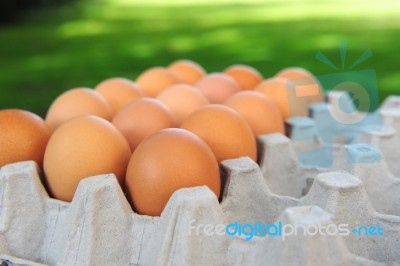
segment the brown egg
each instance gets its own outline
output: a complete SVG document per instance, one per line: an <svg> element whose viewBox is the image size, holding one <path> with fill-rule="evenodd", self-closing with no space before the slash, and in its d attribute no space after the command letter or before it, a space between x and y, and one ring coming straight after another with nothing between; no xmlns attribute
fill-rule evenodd
<svg viewBox="0 0 400 266"><path fill-rule="evenodd" d="M214 153L219 163L223 160L247 156L251 158L255 161L257 154L255 137L250 127L241 115L232 109L223 105L212 104L203 107L194 112L183 121L181 128L188 130L199 136L201 138L208 144Z"/></svg>
<svg viewBox="0 0 400 266"><path fill-rule="evenodd" d="M189 84L193 85L194 84L199 80L206 75L206 71L198 64L190 60L179 60L174 62L167 68L171 71L183 82Z"/></svg>
<svg viewBox="0 0 400 266"><path fill-rule="evenodd" d="M107 101L113 110L114 114L122 107L131 102L143 96L143 94L135 83L128 79L124 78L111 78L106 80L105 80L96 86L95 90L103 96Z"/></svg>
<svg viewBox="0 0 400 266"><path fill-rule="evenodd" d="M203 106L209 103L208 99L196 88L190 85L184 84L177 84L172 86L165 90L156 97L163 103L168 107L175 119L177 125L180 125L184 119L194 111Z"/></svg>
<svg viewBox="0 0 400 266"><path fill-rule="evenodd" d="M211 103L222 103L228 98L236 92L240 91L240 87L234 79L228 75L223 73L211 73L200 80L196 83L196 87L206 96Z"/></svg>
<svg viewBox="0 0 400 266"><path fill-rule="evenodd" d="M144 72L138 77L136 81L139 87L145 96L151 97L155 97L161 92L165 89L177 83L181 82L177 76L171 71L165 68L159 67L155 67L149 69Z"/></svg>
<svg viewBox="0 0 400 266"><path fill-rule="evenodd" d="M278 72L275 76L278 77L289 79L307 77L312 77L313 75L312 73L303 68L297 67L288 67Z"/></svg>
<svg viewBox="0 0 400 266"><path fill-rule="evenodd" d="M218 163L210 148L205 142L191 132L181 129L174 128L161 130L145 139L137 148L130 159L126 177L126 189L128 198L134 210L141 214L155 216L159 216L173 193L178 189L206 185L215 193L218 199L220 192L220 180Z"/></svg>
<svg viewBox="0 0 400 266"><path fill-rule="evenodd" d="M162 129L176 126L172 115L166 106L158 100L145 97L140 99L139 99L134 102L123 107L113 118L112 122L120 131L124 135L133 151L140 142L148 136Z"/></svg>
<svg viewBox="0 0 400 266"><path fill-rule="evenodd" d="M0 167L8 164L22 161L33 160L42 168L43 162L44 152L52 130L47 126L42 118L33 113L27 111L16 109L5 109L0 111Z"/></svg>
<svg viewBox="0 0 400 266"><path fill-rule="evenodd" d="M280 133L284 134L284 121L282 116L277 106L269 99L265 97L262 93L255 91L242 91L230 97L224 104L227 106L232 108L238 112L247 122L253 130L254 135L268 134L273 133Z"/></svg>
<svg viewBox="0 0 400 266"><path fill-rule="evenodd" d="M256 87L255 90L260 92L275 103L281 112L284 119L297 116L307 116L308 114L307 103L303 97L296 97L296 85L289 80L281 78L271 78L266 80L265 80Z"/></svg>
<svg viewBox="0 0 400 266"><path fill-rule="evenodd" d="M233 65L228 68L224 71L224 73L232 77L238 83L242 90L253 90L258 84L262 82L263 78L259 71L254 68L250 66L246 65L236 64L238 65Z"/></svg>
<svg viewBox="0 0 400 266"><path fill-rule="evenodd" d="M299 97L304 97L307 103L319 102L323 102L325 98L323 90L321 85L312 73L302 68L296 67L290 67L283 70L276 74L276 78L277 77L288 79L292 81L296 86L296 95Z"/></svg>
<svg viewBox="0 0 400 266"><path fill-rule="evenodd" d="M87 177L103 174L111 173L115 174L120 184L123 186L127 167L131 154L128 144L122 134L109 122L96 116L82 116L67 121L56 129L50 139L45 152L44 161L44 170L50 194L57 199L67 201L71 201L78 185L79 181Z"/></svg>
<svg viewBox="0 0 400 266"><path fill-rule="evenodd" d="M77 89L72 89L65 92L56 98L51 105L49 109L45 120L50 127L54 129L64 122L76 117L83 115L95 115L102 118L109 120L112 118L112 109L102 95L95 91L91 89L85 88L75 88Z"/></svg>

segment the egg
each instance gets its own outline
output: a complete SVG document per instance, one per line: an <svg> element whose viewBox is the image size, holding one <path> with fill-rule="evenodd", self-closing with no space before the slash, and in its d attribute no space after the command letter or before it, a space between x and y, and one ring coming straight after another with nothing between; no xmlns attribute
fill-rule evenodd
<svg viewBox="0 0 400 266"><path fill-rule="evenodd" d="M255 91L242 91L228 98L224 104L229 107L230 107L237 111L247 122L253 130L254 135L268 134L273 133L285 133L284 126L284 121L282 116L277 106L269 99L265 97L262 93Z"/></svg>
<svg viewBox="0 0 400 266"><path fill-rule="evenodd" d="M259 71L252 67L247 65L237 64L238 65L233 65L227 68L224 72L226 74L232 77L238 83L242 90L253 90L261 81L262 83L263 78Z"/></svg>
<svg viewBox="0 0 400 266"><path fill-rule="evenodd" d="M240 87L234 79L228 75L223 73L212 73L202 78L202 79L197 82L195 86L206 96L211 103L222 103L228 98L235 93L240 91Z"/></svg>
<svg viewBox="0 0 400 266"><path fill-rule="evenodd" d="M22 161L33 160L42 168L45 149L51 134L51 129L46 124L42 118L33 113L27 111L16 109L4 109L0 111L0 167L8 164Z"/></svg>
<svg viewBox="0 0 400 266"><path fill-rule="evenodd" d="M126 138L132 151L135 150L136 146L145 138L153 133L162 129L176 126L174 119L167 107L159 101L155 99L146 97L139 99L134 102L123 107L113 118L112 122Z"/></svg>
<svg viewBox="0 0 400 266"><path fill-rule="evenodd" d="M136 81L139 87L145 96L151 97L155 97L161 92L168 87L172 86L174 84L181 82L177 76L171 71L165 68L159 67L154 67L149 69L144 72L138 77Z"/></svg>
<svg viewBox="0 0 400 266"><path fill-rule="evenodd" d="M46 148L44 158L44 170L49 191L54 198L65 201L71 201L78 185L79 181L87 177L103 174L114 173L120 183L123 187L127 166L131 156L131 152L128 143L120 132L109 122L101 118L94 116L80 116L64 123L55 130L50 139Z"/></svg>
<svg viewBox="0 0 400 266"><path fill-rule="evenodd" d="M189 84L193 85L194 84L199 80L206 75L206 71L198 64L197 63L190 60L179 60L174 62L167 68L171 71L183 82Z"/></svg>
<svg viewBox="0 0 400 266"><path fill-rule="evenodd" d="M302 68L296 67L290 67L283 70L276 74L276 78L277 77L288 79L295 83L296 87L296 95L299 97L304 97L307 103L322 102L326 99L321 85L312 73Z"/></svg>
<svg viewBox="0 0 400 266"><path fill-rule="evenodd" d="M96 86L95 90L103 96L107 101L111 107L114 114L122 107L131 102L143 96L143 94L135 83L128 79L124 78L111 78L105 80Z"/></svg>
<svg viewBox="0 0 400 266"><path fill-rule="evenodd" d="M168 107L175 119L177 125L180 125L184 119L194 111L203 106L209 103L208 99L196 88L190 85L184 84L177 84L170 87L158 95L157 98Z"/></svg>
<svg viewBox="0 0 400 266"><path fill-rule="evenodd" d="M284 119L297 116L308 116L308 110L307 103L303 97L296 97L296 87L294 83L289 80L282 78L278 78L276 77L265 80L256 87L255 90L260 92L275 103L281 112Z"/></svg>
<svg viewBox="0 0 400 266"><path fill-rule="evenodd" d="M219 163L224 160L247 156L256 161L257 157L257 153L255 137L250 127L240 114L226 106L216 104L212 104L203 107L195 111L183 121L181 128L188 130L199 136L202 139L208 144L214 153Z"/></svg>
<svg viewBox="0 0 400 266"><path fill-rule="evenodd" d="M49 109L46 116L46 122L50 127L54 129L64 122L68 121L70 119L83 115L95 115L104 119L109 120L112 118L112 110L107 102L104 97L97 92L91 89L85 88L74 88L76 89L71 89L63 93L54 100Z"/></svg>
<svg viewBox="0 0 400 266"><path fill-rule="evenodd" d="M218 199L220 193L221 183L219 173L219 169L217 161L209 146L193 133L182 129L173 128L161 130L145 139L137 148L132 155L128 167L126 177L126 188L127 196L134 210L140 214L154 216L160 216L171 196L177 190L183 188L199 186L208 186L215 194Z"/></svg>
<svg viewBox="0 0 400 266"><path fill-rule="evenodd" d="M313 75L312 73L307 70L303 68L297 67L288 67L278 72L276 75L278 77L289 79L307 77L312 77Z"/></svg>

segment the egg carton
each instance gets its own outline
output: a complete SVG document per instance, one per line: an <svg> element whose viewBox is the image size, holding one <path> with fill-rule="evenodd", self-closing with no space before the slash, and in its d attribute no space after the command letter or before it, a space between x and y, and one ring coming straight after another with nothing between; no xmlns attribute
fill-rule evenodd
<svg viewBox="0 0 400 266"><path fill-rule="evenodd" d="M390 96L386 98L379 109L374 112L370 113L355 111L346 115L356 123L345 124L337 121L332 114L341 112L341 109L356 110L348 94L342 91L330 92L327 98L327 102L310 104L309 108L310 118L302 117L295 118L288 120L289 128L293 127L297 128L291 130L291 137L296 142L295 148L298 155L307 155L307 151L311 149L320 148L320 153L314 153L314 157L309 158L309 162L319 162L320 167L326 164L331 165L333 159L337 157L337 152L342 146L347 144L364 143L372 145L380 149L390 171L395 176L400 176L400 165L397 160L400 156L400 150L396 148L400 142L400 96ZM338 106L338 104L331 104L339 102L339 98L343 98L341 102L347 103L347 106ZM331 145L326 146L327 142Z"/></svg>
<svg viewBox="0 0 400 266"><path fill-rule="evenodd" d="M37 263L30 261L22 259L17 258L12 256L6 255L0 255L0 266L45 266L45 264Z"/></svg>
<svg viewBox="0 0 400 266"><path fill-rule="evenodd" d="M31 261L30 263L10 265L38 265L33 262L49 265L269 265L397 265L400 261L400 217L397 213L395 198L373 186L375 178L388 182L380 171L385 168L384 158L370 163L371 156L375 158L380 151L371 146L356 144L343 147L337 153L343 152L353 160L348 161L343 157L337 157L337 165L347 166L349 172L300 166L295 150L296 142L280 134L258 136L260 155L259 165L247 157L227 160L222 163L222 178L224 186L221 203L206 186L178 190L172 196L160 217L145 216L133 212L113 174L91 177L81 181L71 203L64 202L50 198L42 184L41 175L34 162L21 162L5 166L0 169L0 253ZM255 224L260 221L266 224L280 221L285 224L304 225L348 224L350 228L379 225L384 228L384 236L363 236L352 234L345 236L301 235L285 237L255 236L250 241L243 235L211 234L207 231L195 231L203 225L226 225L230 223Z"/></svg>
<svg viewBox="0 0 400 266"><path fill-rule="evenodd" d="M365 132L358 137L360 142L368 143L377 147L382 151L383 156L389 167L391 172L396 176L400 176L400 164L398 163L398 159L400 156L400 150L397 148L400 143L400 96L389 96L382 105L380 109L380 113L382 121L382 129L373 131Z"/></svg>
<svg viewBox="0 0 400 266"><path fill-rule="evenodd" d="M333 159L331 163L330 168L347 170L358 176L371 176L366 173L369 171L375 172L375 177L370 180L363 179L367 189L372 198L378 197L387 198L391 198L390 202L398 202L399 198L398 193L400 186L399 182L400 178L400 165L397 160L400 156L400 150L397 148L400 144L400 96L390 96L386 98L379 110L367 115L361 112L354 112L355 116L365 117L363 121L355 125L347 126L333 121L329 113L338 106L330 104L336 100L331 98L340 98L343 92L332 93L328 96L328 102L310 105L310 113L312 118L295 118L288 121L290 127L296 132L295 136L302 136L304 139L293 139L294 147L297 156L301 157L305 157L306 164L320 161L325 162L329 162L329 158ZM379 149L372 152L369 161L376 160L371 168L366 167L362 170L357 170L342 163L335 158L343 158L343 150L346 143L364 143L369 144ZM373 206L379 211L385 212L393 210L396 215L399 215L400 206L389 207L383 201L379 204ZM335 132L330 135L337 135L340 137L331 139L331 144L327 147L324 143L323 136L328 136L327 132ZM308 152L313 149L318 151L307 158ZM379 157L383 157L384 161L380 162ZM322 130L323 134L319 134Z"/></svg>

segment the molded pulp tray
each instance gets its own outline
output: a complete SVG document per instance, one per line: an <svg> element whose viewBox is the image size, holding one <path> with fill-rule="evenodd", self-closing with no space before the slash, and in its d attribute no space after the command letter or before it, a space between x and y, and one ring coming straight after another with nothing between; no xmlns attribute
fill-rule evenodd
<svg viewBox="0 0 400 266"><path fill-rule="evenodd" d="M259 165L247 157L223 161L222 172L224 187L221 204L207 187L186 188L175 192L160 217L143 216L133 212L113 174L91 177L81 181L72 202L68 203L49 198L41 182L40 174L34 162L21 162L5 166L0 169L0 255L0 265L316 265L397 265L400 261L400 179L392 174L397 168L393 166L394 153L399 153L392 148L399 145L397 131L400 127L400 110L394 105L398 99L392 96L382 107L381 111L385 127L381 133L369 132L358 134L357 138L368 144L332 145L333 164L328 168L299 167L299 155L308 147L317 147L322 144L318 134L318 124L310 118L288 124L294 129L312 132L309 139L295 140L279 134L259 136L260 160ZM255 236L249 241L246 235L211 234L204 230L197 230L203 225L227 225L236 222L240 224L271 224L279 221L283 224L300 225L311 225L348 224L349 228L379 226L384 229L383 235L367 235L351 233L347 235L298 234L284 237L274 236ZM385 162L391 160L391 167Z"/></svg>

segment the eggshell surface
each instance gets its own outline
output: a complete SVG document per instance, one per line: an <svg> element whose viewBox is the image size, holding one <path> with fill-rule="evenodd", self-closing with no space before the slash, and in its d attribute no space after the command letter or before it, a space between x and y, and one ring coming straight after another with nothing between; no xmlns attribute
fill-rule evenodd
<svg viewBox="0 0 400 266"><path fill-rule="evenodd" d="M67 201L71 201L80 180L92 176L111 173L115 174L120 184L123 185L127 167L131 154L129 146L122 134L109 122L101 118L93 116L81 116L68 121L56 129L50 139L45 152L44 159L44 170L48 187L51 195L57 199Z"/></svg>
<svg viewBox="0 0 400 266"><path fill-rule="evenodd" d="M143 94L135 83L125 78L112 78L105 80L96 86L95 90L103 96L107 101L113 110L114 114L121 108L127 104L143 96Z"/></svg>
<svg viewBox="0 0 400 266"><path fill-rule="evenodd" d="M262 93L276 104L280 111L284 119L297 116L308 116L308 111L307 102L304 97L296 97L296 87L294 83L289 80L275 77L265 80L256 87L255 90Z"/></svg>
<svg viewBox="0 0 400 266"><path fill-rule="evenodd" d="M232 108L238 112L249 124L253 131L254 135L268 134L275 133L280 133L284 134L284 121L282 116L277 106L272 101L265 97L262 93L255 91L242 91L230 97L224 104L227 106Z"/></svg>
<svg viewBox="0 0 400 266"><path fill-rule="evenodd" d="M313 75L312 73L307 70L303 68L297 67L289 67L284 69L283 69L276 74L275 76L278 77L289 79L307 77L312 77Z"/></svg>
<svg viewBox="0 0 400 266"><path fill-rule="evenodd" d="M180 125L184 119L194 111L203 106L209 103L208 99L196 88L192 86L185 84L177 84L170 87L158 95L157 98L169 108L175 119L177 125Z"/></svg>
<svg viewBox="0 0 400 266"><path fill-rule="evenodd" d="M136 146L144 139L155 132L165 128L174 127L175 123L174 119L166 106L158 100L146 97L143 97L128 105L121 109L113 118L112 122L124 136L127 140L132 151L135 150Z"/></svg>
<svg viewBox="0 0 400 266"><path fill-rule="evenodd" d="M181 82L177 76L171 71L165 68L161 67L154 67L149 69L144 72L138 77L136 81L139 87L145 96L151 97L155 97L161 92L165 89L177 83Z"/></svg>
<svg viewBox="0 0 400 266"><path fill-rule="evenodd" d="M253 90L263 79L263 78L259 71L252 67L247 65L246 65L239 64L228 67L224 72L224 73L232 77L238 83L242 90Z"/></svg>
<svg viewBox="0 0 400 266"><path fill-rule="evenodd" d="M235 93L240 91L240 87L234 79L228 75L223 73L211 73L203 78L197 82L195 86L206 96L211 103L222 103L228 98Z"/></svg>
<svg viewBox="0 0 400 266"><path fill-rule="evenodd" d="M47 126L42 118L33 113L27 111L16 109L5 109L0 111L0 167L8 164L22 161L33 160L41 167L43 166L43 160L45 149L51 134L51 129Z"/></svg>
<svg viewBox="0 0 400 266"><path fill-rule="evenodd" d="M305 69L297 67L290 67L283 70L276 74L276 77L284 78L290 80L295 84L296 88L296 94L300 97L304 97L308 104L318 102L323 102L325 98L323 89L321 85L314 75L310 72Z"/></svg>
<svg viewBox="0 0 400 266"><path fill-rule="evenodd" d="M193 85L194 84L199 80L206 75L206 71L198 64L197 63L190 60L179 60L174 62L167 68L171 71L183 82L189 84Z"/></svg>
<svg viewBox="0 0 400 266"><path fill-rule="evenodd" d="M49 109L46 116L46 122L50 127L54 129L64 122L76 117L84 115L93 115L109 120L112 118L112 110L110 106L107 102L104 97L94 90L86 88L75 88L67 91L63 93L54 100Z"/></svg>
<svg viewBox="0 0 400 266"><path fill-rule="evenodd" d="M128 198L134 210L140 214L155 216L159 216L173 193L177 190L182 188L200 186L206 185L214 192L217 198L219 197L221 184L218 164L214 155L208 145L198 137L192 133L182 129L173 128L161 130L145 139L137 148L131 157L127 171L126 180L126 186Z"/></svg>
<svg viewBox="0 0 400 266"><path fill-rule="evenodd" d="M222 105L212 104L203 107L194 112L182 122L181 128L188 130L199 136L202 139L208 144L214 153L219 163L223 160L237 158L247 156L256 161L257 155L255 136L254 135L251 128L240 114L228 107Z"/></svg>

